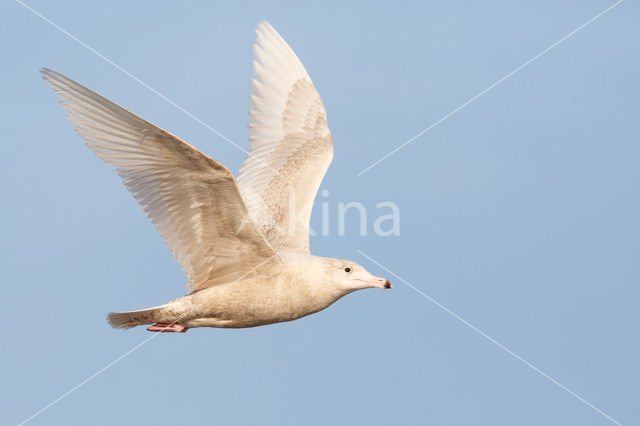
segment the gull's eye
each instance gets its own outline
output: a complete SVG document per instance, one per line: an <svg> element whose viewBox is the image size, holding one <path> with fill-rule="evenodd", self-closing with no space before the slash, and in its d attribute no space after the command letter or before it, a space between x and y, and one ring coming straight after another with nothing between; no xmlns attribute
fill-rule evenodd
<svg viewBox="0 0 640 426"><path fill-rule="evenodd" d="M345 270L345 272L349 273L353 270L349 267L347 267L343 270Z"/></svg>

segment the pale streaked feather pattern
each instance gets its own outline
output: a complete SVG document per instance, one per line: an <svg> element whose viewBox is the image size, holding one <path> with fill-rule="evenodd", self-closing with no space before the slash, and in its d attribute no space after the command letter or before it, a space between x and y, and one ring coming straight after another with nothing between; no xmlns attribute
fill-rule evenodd
<svg viewBox="0 0 640 426"><path fill-rule="evenodd" d="M254 74L249 114L250 152L239 172L238 185L251 218L276 251L290 249L309 253L309 221L315 195L333 156L332 142L323 103L303 65L282 37L266 22L261 22L256 29L256 42L254 46Z"/></svg>
<svg viewBox="0 0 640 426"><path fill-rule="evenodd" d="M373 275L352 261L317 257L309 254L309 220L314 197L332 158L332 144L323 104L303 66L287 44L267 22L258 24L250 112L250 154L240 171L237 185L228 169L173 135L125 110L114 103L54 71L43 70L44 78L58 94L71 122L90 148L105 162L115 167L126 185L161 235L189 278L192 293L155 308L110 314L107 319L117 329L157 322L150 331L183 331L196 327L250 327L292 320L324 309L346 294L365 288L391 288L389 281Z"/></svg>
<svg viewBox="0 0 640 426"><path fill-rule="evenodd" d="M100 159L115 167L126 185L157 229L189 278L189 286L194 291L236 279L266 259L280 260L250 219L231 173L228 169L168 132L140 118L92 91L54 71L44 69L43 76L59 96L69 119L79 134Z"/></svg>

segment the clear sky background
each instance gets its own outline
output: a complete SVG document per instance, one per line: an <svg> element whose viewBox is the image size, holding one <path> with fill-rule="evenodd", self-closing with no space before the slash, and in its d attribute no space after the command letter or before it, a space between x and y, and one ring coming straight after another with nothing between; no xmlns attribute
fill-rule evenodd
<svg viewBox="0 0 640 426"><path fill-rule="evenodd" d="M361 250L621 423L638 425L640 254L640 122L638 115L640 60L640 4L628 0L362 176L357 173L609 6L614 1L402 2L396 5L365 2L192 3L115 1L98 3L29 1L35 9L237 143L247 148L247 113L254 27L263 18L271 22L301 58L326 104L336 155L321 188L330 190L331 231L310 241L314 254L352 259L395 282L393 291L370 290L351 294L327 310L294 322L246 330L196 329L184 334L161 334L32 420L31 425L122 424L191 425L408 424L456 425L606 425L612 422L356 252ZM92 154L73 131L50 88L39 77L43 65L63 73L190 142L236 172L244 159L244 153L12 0L0 4L1 94L0 201L0 259L3 315L0 354L0 424L19 423L151 335L143 327L125 332L111 329L104 319L108 312L153 306L182 295L186 277L115 172ZM401 209L401 236L377 238L372 231L376 202L394 201ZM360 237L356 215L348 217L346 237L337 236L337 203L359 201L369 209L368 236ZM319 229L321 211L316 204L312 224Z"/></svg>

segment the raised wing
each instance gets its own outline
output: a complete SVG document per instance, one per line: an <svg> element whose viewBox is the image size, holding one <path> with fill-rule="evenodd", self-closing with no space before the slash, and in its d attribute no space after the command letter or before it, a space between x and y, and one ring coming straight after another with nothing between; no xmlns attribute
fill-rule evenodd
<svg viewBox="0 0 640 426"><path fill-rule="evenodd" d="M209 286L239 279L264 263L279 260L274 251L250 219L231 172L222 165L168 132L140 118L83 86L52 70L43 69L43 77L59 96L69 119L79 134L98 157L108 164L115 166L124 183L144 210L187 275L191 289L196 291Z"/></svg>
<svg viewBox="0 0 640 426"><path fill-rule="evenodd" d="M332 142L322 101L305 69L293 51L279 34L266 21L257 25L253 67L255 76L252 80L249 118L250 152L239 172L238 185L251 218L276 251L290 249L309 253L309 224L314 198L333 156Z"/></svg>

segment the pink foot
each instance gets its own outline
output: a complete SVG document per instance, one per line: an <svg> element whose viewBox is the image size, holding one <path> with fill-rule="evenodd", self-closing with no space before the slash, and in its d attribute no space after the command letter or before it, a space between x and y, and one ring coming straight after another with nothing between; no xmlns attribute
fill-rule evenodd
<svg viewBox="0 0 640 426"><path fill-rule="evenodd" d="M178 323L157 323L147 328L148 331L161 332L181 332L181 333L185 332L189 329L182 324Z"/></svg>

